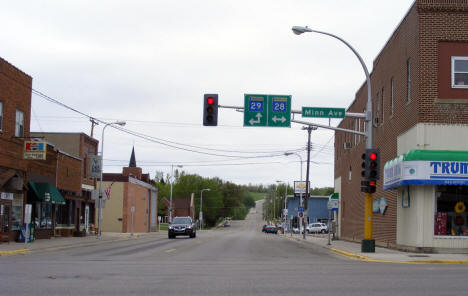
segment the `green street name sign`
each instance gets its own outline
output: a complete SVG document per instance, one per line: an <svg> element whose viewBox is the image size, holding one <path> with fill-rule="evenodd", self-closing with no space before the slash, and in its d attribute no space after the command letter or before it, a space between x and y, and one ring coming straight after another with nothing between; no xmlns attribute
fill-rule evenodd
<svg viewBox="0 0 468 296"><path fill-rule="evenodd" d="M302 107L302 117L306 117L327 118L344 118L346 113L345 108L336 108L316 107Z"/></svg>
<svg viewBox="0 0 468 296"><path fill-rule="evenodd" d="M285 127L290 127L291 123L291 95L286 95L244 94L244 125L249 127L256 126Z"/></svg>

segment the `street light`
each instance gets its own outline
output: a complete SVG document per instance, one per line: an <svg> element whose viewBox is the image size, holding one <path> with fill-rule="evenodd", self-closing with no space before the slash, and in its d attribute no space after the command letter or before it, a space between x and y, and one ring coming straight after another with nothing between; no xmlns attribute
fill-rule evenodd
<svg viewBox="0 0 468 296"><path fill-rule="evenodd" d="M207 188L206 189L202 189L201 191L200 208L199 216L200 222L200 230L202 230L203 220L202 205L203 195L203 191L209 191L212 189Z"/></svg>
<svg viewBox="0 0 468 296"><path fill-rule="evenodd" d="M303 161L301 156L299 153L293 152L285 152L284 154L285 156L294 155L298 156L300 160L300 184L302 185L303 180L302 169L302 165ZM300 197L299 199L300 203L300 207L303 207L303 203L302 188L300 192ZM305 219L303 218L301 218L303 227L304 229L305 230ZM306 239L305 231L304 232L303 237L303 239ZM306 186L308 186L307 182L306 181ZM300 230L300 227L299 228Z"/></svg>
<svg viewBox="0 0 468 296"><path fill-rule="evenodd" d="M373 144L372 115L372 92L370 74L362 58L351 45L341 38L335 35L325 32L313 30L308 27L297 26L293 26L292 30L295 34L299 35L303 33L309 32L327 35L343 42L357 57L365 73L367 88L366 121L366 149L372 149ZM373 200L372 193L365 193L365 207L364 211L365 215L364 220L364 239L362 243L362 250L366 252L375 252L375 242L372 238L372 206Z"/></svg>
<svg viewBox="0 0 468 296"><path fill-rule="evenodd" d="M286 209L287 205L286 203L287 197L287 190L286 183L280 180L275 181L280 184L281 184L285 185L285 189L284 204L284 208L282 209Z"/></svg>
<svg viewBox="0 0 468 296"><path fill-rule="evenodd" d="M169 222L172 223L172 217L173 215L172 210L173 212L172 205L172 201L173 183L174 172L173 171L174 165L172 165L171 166L171 172L170 189L170 197L169 214ZM181 168L184 166L180 165L176 165L174 166Z"/></svg>
<svg viewBox="0 0 468 296"><path fill-rule="evenodd" d="M108 123L103 127L101 141L101 169L100 176L99 191L98 212L98 233L97 238L99 239L101 238L102 210L102 189L103 169L103 157L104 137L104 132L107 126L112 125L118 125L123 126L127 123L124 121L115 121L117 122Z"/></svg>

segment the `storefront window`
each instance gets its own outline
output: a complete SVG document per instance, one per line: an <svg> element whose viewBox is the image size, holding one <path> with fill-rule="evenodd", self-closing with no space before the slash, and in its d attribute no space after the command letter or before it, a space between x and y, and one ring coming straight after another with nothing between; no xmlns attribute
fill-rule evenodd
<svg viewBox="0 0 468 296"><path fill-rule="evenodd" d="M436 210L434 224L434 234L444 236L468 236L468 214L467 210L468 200L468 186L436 186Z"/></svg>
<svg viewBox="0 0 468 296"><path fill-rule="evenodd" d="M23 194L14 194L14 196L12 202L12 230L19 230L23 223Z"/></svg>
<svg viewBox="0 0 468 296"><path fill-rule="evenodd" d="M36 203L34 219L36 228L45 229L52 229L52 205L49 203Z"/></svg>

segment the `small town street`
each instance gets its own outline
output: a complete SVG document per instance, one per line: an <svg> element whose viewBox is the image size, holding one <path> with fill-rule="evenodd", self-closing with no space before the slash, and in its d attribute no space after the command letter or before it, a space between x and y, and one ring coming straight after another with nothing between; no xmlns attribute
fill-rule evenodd
<svg viewBox="0 0 468 296"><path fill-rule="evenodd" d="M123 239L99 243L34 250L24 254L0 256L1 295L366 295L465 295L467 265L375 263L350 259L315 244L304 244L278 235L261 233L261 207L259 202L256 210L252 210L246 221L233 221L231 227L199 232L196 239L181 237L169 241L162 233L143 236L137 239Z"/></svg>

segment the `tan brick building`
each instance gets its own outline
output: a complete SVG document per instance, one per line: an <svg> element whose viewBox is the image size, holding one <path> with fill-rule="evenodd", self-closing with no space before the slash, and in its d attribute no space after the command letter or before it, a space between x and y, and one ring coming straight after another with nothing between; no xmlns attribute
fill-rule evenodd
<svg viewBox="0 0 468 296"><path fill-rule="evenodd" d="M124 167L121 174L115 173L104 173L102 186L103 190L110 188L109 199L105 201L105 206L102 210L102 225L101 227L103 232L121 232L125 233L136 232L152 232L158 230L157 225L158 221L157 216L157 187L151 184L149 174L142 174L142 169L136 166L135 155L133 150L129 167Z"/></svg>
<svg viewBox="0 0 468 296"><path fill-rule="evenodd" d="M464 157L468 155L468 93L468 1L428 0L416 0L374 61L371 75L374 123L373 122L374 141L373 146L381 150L381 178L377 185L377 191L374 197L376 207L373 222L373 235L377 245L424 250L450 249L465 252L468 248L468 236L463 235L463 228L468 227L467 212L455 213L454 206L458 201L468 205L468 196L464 176L451 176L450 180L435 176L416 178L401 175L397 181L388 174L396 172L403 174L411 161L427 167L418 170L437 171L431 161L451 161L454 167L461 167ZM351 133L335 132L335 190L340 193L339 234L342 239L360 241L363 237L364 223L364 194L360 192L361 170L361 156L365 148L365 138ZM364 82L347 112L364 113L367 100L367 86ZM346 118L340 123L339 127L364 132L366 127L362 119ZM436 234L434 228L441 227L436 217L444 213L445 232ZM378 206L386 203L387 207L383 214L378 213ZM384 189L384 163L388 169L386 179L387 184ZM454 152L446 154L440 151Z"/></svg>

